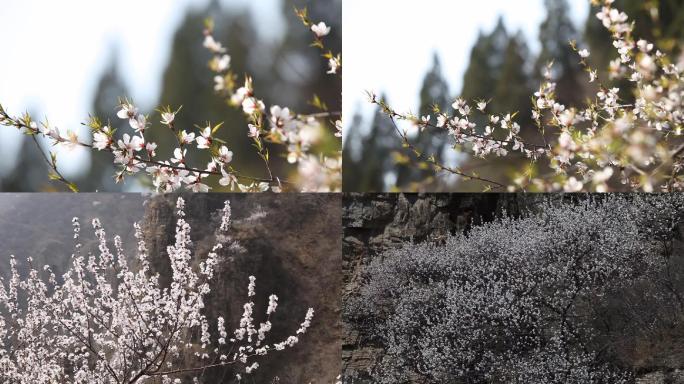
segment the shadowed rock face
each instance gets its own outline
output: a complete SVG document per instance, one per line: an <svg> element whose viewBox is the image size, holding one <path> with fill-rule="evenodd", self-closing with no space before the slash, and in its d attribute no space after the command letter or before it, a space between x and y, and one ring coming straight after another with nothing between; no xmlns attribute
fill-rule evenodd
<svg viewBox="0 0 684 384"><path fill-rule="evenodd" d="M232 236L247 250L242 254L228 256L218 272L208 303L207 312L210 318L221 315L226 319L226 329L234 329L239 321L247 295L248 275L256 276L256 299L255 315L265 313L268 295L274 292L279 298L278 310L272 319L273 327L270 340L277 342L294 333L303 320L307 307L314 307L315 315L310 329L293 349L273 354L260 362L261 367L248 379L258 383L270 383L276 375L282 383L332 383L341 370L340 357L341 350L340 297L342 278L341 273L341 197L337 195L284 194L280 195L260 194L184 195L186 202L186 219L191 225L196 257L205 257L214 243L214 232L220 218L216 212L222 208L225 200L230 200L233 213ZM164 275L169 276L166 247L174 241L175 223L174 207L176 196L160 196L150 200L146 206L144 228L150 254L155 256L154 266ZM205 373L205 383L219 382L234 375L230 370ZM253 220L247 219L256 211L266 213L265 217ZM255 322L264 320L255 316Z"/></svg>

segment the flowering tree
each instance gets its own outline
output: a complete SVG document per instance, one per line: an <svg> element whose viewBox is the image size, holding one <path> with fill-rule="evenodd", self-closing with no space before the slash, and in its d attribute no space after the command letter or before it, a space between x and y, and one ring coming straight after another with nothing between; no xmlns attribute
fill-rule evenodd
<svg viewBox="0 0 684 384"><path fill-rule="evenodd" d="M603 192L612 190L677 191L684 189L681 157L684 152L681 137L684 120L682 97L684 90L681 68L651 43L631 35L634 27L626 14L613 7L614 0L592 0L592 4L601 8L596 16L610 33L618 58L610 63L608 79L601 79L598 71L587 62L591 52L570 42L587 74L587 82L599 89L584 106L568 106L557 101L553 65L549 64L544 73L545 80L532 97L531 115L536 126L526 131L538 132L535 137L521 136L521 126L516 121L517 112L489 115L487 111L490 100L467 101L459 97L453 104L453 115L435 105L433 114L421 116L398 112L374 94L369 94L370 102L378 105L392 122L404 145L420 163L426 163L435 172L458 176L467 181L475 180L485 185L486 190L533 191L594 191ZM418 135L429 135L430 131L447 132L454 151L466 151L476 158L527 158L530 164L507 180L493 180L476 172L454 167L437 160L437 155L423 152L414 144L407 129L398 127L395 121L407 121L417 128ZM478 127L476 115L481 115L486 123ZM628 80L618 84L629 84L625 90L614 84L619 80Z"/></svg>
<svg viewBox="0 0 684 384"><path fill-rule="evenodd" d="M245 132L252 140L255 149L263 162L266 176L258 177L244 174L232 166L233 154L228 145L216 136L223 123L207 123L196 130L176 126L175 117L183 108L159 107L159 124L175 136L177 147L172 149L173 157L164 160L157 156L157 144L146 139L145 132L153 128L150 116L143 114L129 99L121 99L118 108L117 117L128 121L132 132L119 135L111 125L92 115L85 124L92 131L92 141L88 142L70 130L65 134L46 120L42 122L36 121L27 113L22 116L12 116L0 106L0 125L11 126L32 137L41 152L37 136L47 139L51 144L110 152L118 169L114 176L119 183L127 176L143 173L147 175L157 191L169 192L184 188L197 192L208 192L210 188L206 182L208 178L216 178L221 186L240 191L279 191L288 190L315 191L338 191L341 187L341 156L338 148L332 153L316 153L312 149L322 130L329 126L333 127L335 136L341 138L340 111L330 111L326 103L315 96L311 104L318 111L300 115L285 107L274 105L267 107L254 93L252 77L246 75L242 86L238 86L238 76L230 69L231 58L224 46L213 38L213 22L209 20L205 22L204 47L214 55L208 65L214 74L215 90L219 96L225 98L230 106L241 109L246 117ZM324 40L331 30L324 22L315 23L308 18L308 12L306 8L296 10L297 15L305 26L310 29L313 37L312 46L320 49L328 63L328 75L341 75L341 54L335 54L325 48ZM297 176L292 180L272 173L269 145L284 146L288 152L287 161L297 166ZM65 183L72 191L78 191L77 186L65 178L58 170L56 153L50 152L50 157L43 156L51 171L50 178ZM209 153L212 160L207 164L192 164L191 155L197 151Z"/></svg>
<svg viewBox="0 0 684 384"><path fill-rule="evenodd" d="M684 197L677 195L648 196L644 195L620 196L612 195L583 201L542 204L520 219L507 218L472 229L468 235L461 234L447 238L444 245L431 243L409 244L376 257L365 267L359 290L345 301L344 319L360 333L366 344L382 348L383 353L368 373L374 382L387 383L421 382L426 383L608 383L633 382L632 367L615 353L628 340L662 329L681 327L684 316L684 273L681 250L673 252L673 242L684 213Z"/></svg>
<svg viewBox="0 0 684 384"><path fill-rule="evenodd" d="M195 383L204 371L229 366L237 366L236 382L258 369L260 359L271 353L293 347L310 326L314 311L309 308L298 330L286 339L273 342L268 340L272 317L278 307L278 296L269 296L268 308L261 314L255 313L255 277L249 277L248 295L238 327L229 333L223 318L219 317L216 324L211 324L203 312L207 295L222 253L239 251L242 247L228 236L231 213L229 202L225 203L220 226L216 233L217 241L206 259L195 265L191 248L190 226L184 219L184 201L179 197L175 244L167 247L172 274L169 286L162 286L158 275L151 270L146 246L139 226L135 224L135 235L138 241L137 255L133 261L125 256L120 236L114 238L114 253L109 248L105 234L97 218L92 222L99 245L99 255L82 255L78 243L69 268L59 280L47 264L41 272L32 266L26 278L20 276L15 259L10 259L11 277L0 285L0 381L7 383L179 383L190 377ZM79 240L80 226L78 219L73 218L74 238ZM264 319L257 327L255 317Z"/></svg>

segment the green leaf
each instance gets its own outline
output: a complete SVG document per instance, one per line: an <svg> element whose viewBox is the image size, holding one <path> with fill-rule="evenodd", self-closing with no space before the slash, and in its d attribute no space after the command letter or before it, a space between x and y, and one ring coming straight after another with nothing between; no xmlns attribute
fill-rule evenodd
<svg viewBox="0 0 684 384"><path fill-rule="evenodd" d="M328 111L328 107L327 106L320 98L317 94L314 94L312 100L308 103L312 106L322 111Z"/></svg>
<svg viewBox="0 0 684 384"><path fill-rule="evenodd" d="M212 31L214 30L214 26L215 26L213 19L210 17L208 17L204 19L204 28L211 32Z"/></svg>
<svg viewBox="0 0 684 384"><path fill-rule="evenodd" d="M222 122L218 124L214 127L213 128L211 132L213 133L211 134L214 134L223 126L224 122Z"/></svg>
<svg viewBox="0 0 684 384"><path fill-rule="evenodd" d="M305 26L309 27L310 26L310 22L308 18L308 11L307 7L301 8L303 9L297 9L299 8L295 7L294 8L295 13Z"/></svg>
<svg viewBox="0 0 684 384"><path fill-rule="evenodd" d="M73 192L78 194L79 190L75 184L71 182L67 183L68 188Z"/></svg>

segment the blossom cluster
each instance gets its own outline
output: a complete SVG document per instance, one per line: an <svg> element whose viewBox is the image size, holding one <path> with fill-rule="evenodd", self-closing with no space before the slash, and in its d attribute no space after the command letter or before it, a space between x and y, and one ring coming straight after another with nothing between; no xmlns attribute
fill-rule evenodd
<svg viewBox="0 0 684 384"><path fill-rule="evenodd" d="M207 21L205 28L204 47L210 51L213 56L209 63L209 67L214 73L215 91L227 99L228 104L241 109L247 118L247 136L251 138L264 161L268 161L268 151L264 142L285 146L287 153L287 162L298 165L300 188L304 191L337 191L341 186L341 155L339 151L333 155L315 154L311 153L312 147L321 140L321 133L324 123L320 120L334 115L327 110L327 106L315 98L313 105L321 109L320 113L303 115L294 113L290 108L274 105L267 108L263 100L255 94L252 77L246 75L240 87L237 81L238 76L232 71L230 64L231 58L226 49L213 35L214 27L212 21ZM313 45L324 49L323 39L332 29L323 22L315 24L309 20L305 9L295 11L306 27L310 28L315 39ZM340 71L341 63L340 55L335 56L331 53L327 53L323 55L329 59L329 74L336 74ZM332 123L336 129L335 136L341 138L341 120L337 120Z"/></svg>
<svg viewBox="0 0 684 384"><path fill-rule="evenodd" d="M673 195L596 196L573 202L560 197L550 202L535 202L533 211L520 218L505 218L472 228L467 235L448 236L444 243L405 243L374 258L364 267L358 290L345 299L344 319L360 334L362 342L381 347L382 352L366 373L378 384L414 381L436 383L457 382L480 383L632 383L632 368L607 357L615 346L659 328L667 329L679 327L684 313L678 298L683 294L681 254L670 251L682 224L684 197Z"/></svg>
<svg viewBox="0 0 684 384"><path fill-rule="evenodd" d="M48 264L41 270L34 268L29 258L30 269L26 277L21 277L14 256L10 260L10 278L0 284L0 380L6 383L141 383L148 382L179 383L191 376L193 381L206 370L235 365L237 381L259 369L259 360L268 354L294 346L311 325L314 310L310 308L296 333L282 341L272 342L268 340L272 317L276 312L279 297L271 294L268 307L260 317L266 319L256 327L255 322L255 277L250 277L247 303L238 327L230 334L226 329L225 320L221 317L212 325L204 314L205 302L223 255L241 247L228 236L231 212L229 202L225 204L216 243L203 261L194 260L190 235L191 228L184 218L184 201L179 197L175 243L167 248L172 275L168 286L161 283L159 275L152 270L147 249L140 226L135 224L135 236L138 242L137 255L132 259L126 257L120 236L114 237L112 250L99 221L95 218L92 223L98 243L99 255L83 255L78 243L67 270L61 277L56 276ZM80 237L79 219L73 218L74 238L78 242ZM189 367L182 363L192 361Z"/></svg>
<svg viewBox="0 0 684 384"><path fill-rule="evenodd" d="M268 107L254 94L253 79L246 75L242 86L235 87L236 76L231 69L231 59L225 47L212 36L213 25L208 21L203 44L213 55L208 67L215 73L215 91L228 98L230 104L242 109L246 117L245 134L253 140L255 148L264 165L266 177L255 177L241 173L232 166L233 152L217 134L222 125L207 123L196 130L176 126L176 117L182 108L161 107L158 111L159 124L175 136L175 147L166 152L174 154L169 158L160 158L157 154L158 145L144 136L152 128L151 117L140 112L136 105L127 99L120 100L117 112L117 118L128 121L131 131L119 135L109 122L105 123L96 117L91 117L86 124L92 132L92 143L71 131L63 132L46 122L35 122L28 113L20 117L11 117L0 105L0 125L12 126L33 137L43 137L52 145L61 145L68 148L81 147L93 150L110 152L117 170L115 176L117 183L129 176L143 174L148 177L157 192L170 192L184 189L196 192L207 192L211 189L208 180L213 177L222 186L234 191L251 192L294 190L327 192L341 190L341 152L324 153L317 148L326 134L325 130L328 125L335 128L334 136L340 138L341 121L333 119L339 116L339 112L330 112L322 101L313 104L322 111L308 115L296 114L289 108L276 105ZM280 145L286 149L288 163L296 165L296 177L292 179L272 174L269 145ZM296 12L315 37L315 45L323 49L323 38L332 30L323 22L316 24L309 22L305 9ZM65 183L74 191L77 187L65 179L58 171L56 154L50 151L50 158L44 158L52 171L51 178ZM341 56L326 53L330 67L329 73L334 74L340 72ZM192 153L207 152L211 159L206 165L191 162Z"/></svg>
<svg viewBox="0 0 684 384"><path fill-rule="evenodd" d="M532 166L513 176L510 181L490 180L457 168L437 163L429 154L423 154L412 145L407 132L397 129L404 142L421 158L428 158L434 170L459 175L465 179L482 181L491 189L538 191L590 191L605 192L613 190L676 191L684 189L682 154L684 149L679 143L684 122L684 94L683 69L650 42L632 36L633 25L626 14L613 7L614 0L595 0L596 4L602 3L596 16L610 33L618 57L611 62L606 83L602 82L598 71L587 63L591 53L570 42L587 74L588 82L598 89L585 106L567 106L556 100L556 85L551 64L544 70L544 81L532 97L531 114L536 126L529 130L539 133L536 138L520 137L521 127L515 120L515 114L487 114L488 101L480 100L469 102L460 98L453 103L454 114L436 109L433 115L419 116L398 113L371 93L369 101L379 105L392 120L405 120L413 123L421 133L427 128L447 131L455 146L469 151L476 158L527 158ZM534 168L541 160L550 173L538 175ZM630 88L624 89L608 84L625 78ZM620 98L623 90L635 95L634 102ZM477 112L487 123L480 127L473 118Z"/></svg>

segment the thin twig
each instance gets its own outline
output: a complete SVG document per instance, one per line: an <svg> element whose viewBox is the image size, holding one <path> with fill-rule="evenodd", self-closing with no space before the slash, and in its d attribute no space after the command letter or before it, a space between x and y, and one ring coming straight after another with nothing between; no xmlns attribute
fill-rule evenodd
<svg viewBox="0 0 684 384"><path fill-rule="evenodd" d="M489 184L489 187L493 189L498 189L505 188L504 184L485 178L470 174L465 173L457 169L454 169L438 162L432 158L423 159L440 170L460 176L467 179L480 181ZM409 141L408 137L401 132L393 116L389 116L395 130L402 139L405 145L417 155L422 155L420 151Z"/></svg>
<svg viewBox="0 0 684 384"><path fill-rule="evenodd" d="M36 143L43 158L51 169L54 171L58 181L65 183L73 192L75 185L62 176L49 159L47 158L37 142L35 136L39 134L47 137L37 129L28 126L17 119L10 116L0 109L0 115L12 126L18 129L25 129L31 132L31 136ZM211 171L189 167L177 166L150 159L146 159L136 155L131 158L138 162L149 165L153 165L168 169L177 170L183 170L199 174L206 175L222 176L222 173L217 171ZM269 169L270 178L266 178L254 177L242 174L238 172L231 172L235 177L255 182L260 182L289 184L293 184L293 182L283 179L273 177ZM57 143L67 143L80 146L94 151L95 149L92 144L79 141L72 142L60 137L58 138L51 138ZM113 154L113 149L109 147L102 150Z"/></svg>
<svg viewBox="0 0 684 384"><path fill-rule="evenodd" d="M78 192L78 189L75 184L67 180L61 173L57 168L55 163L48 158L42 149L37 139L35 134L30 134L30 135L38 150L42 157L46 163L51 169L54 175L53 179L63 183L73 192Z"/></svg>

